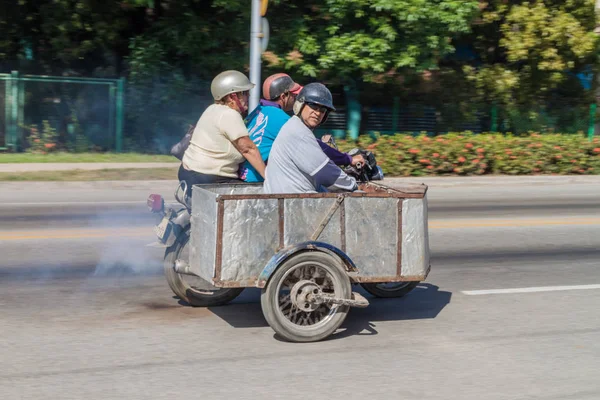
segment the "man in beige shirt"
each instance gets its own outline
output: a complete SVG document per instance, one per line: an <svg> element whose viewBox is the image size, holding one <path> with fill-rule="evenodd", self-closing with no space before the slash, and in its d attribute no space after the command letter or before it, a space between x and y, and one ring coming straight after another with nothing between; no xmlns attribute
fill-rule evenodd
<svg viewBox="0 0 600 400"><path fill-rule="evenodd" d="M195 128L188 147L184 154L178 175L179 181L183 180L187 182L189 194L194 184L237 182L242 182L238 177L238 171L240 164L246 160L264 177L265 165L258 149L250 138L242 117L248 110L248 91L255 86L239 71L229 70L221 73L214 78L211 85L211 92L215 100L215 104L210 105L201 116Z"/></svg>

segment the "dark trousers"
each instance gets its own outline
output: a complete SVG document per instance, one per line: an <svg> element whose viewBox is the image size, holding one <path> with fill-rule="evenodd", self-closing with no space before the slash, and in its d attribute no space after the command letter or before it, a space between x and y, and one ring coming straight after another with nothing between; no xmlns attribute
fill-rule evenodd
<svg viewBox="0 0 600 400"><path fill-rule="evenodd" d="M195 171L187 170L181 165L178 172L178 177L179 181L186 181L188 188L187 196L191 196L192 186L198 184L208 184L231 183L239 183L244 182L241 180L227 177L212 175L203 174Z"/></svg>

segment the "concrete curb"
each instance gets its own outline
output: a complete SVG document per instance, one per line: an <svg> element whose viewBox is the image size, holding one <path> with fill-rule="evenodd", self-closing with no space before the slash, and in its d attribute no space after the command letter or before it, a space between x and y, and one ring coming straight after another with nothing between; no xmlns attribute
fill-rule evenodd
<svg viewBox="0 0 600 400"><path fill-rule="evenodd" d="M520 186L537 186L582 184L593 186L600 186L600 176L520 176L516 177L498 176L488 176L484 177L399 177L386 178L382 183L391 186L406 184L427 184L430 188L439 187L454 187L458 188L471 187L485 187ZM177 179L170 180L126 181L94 181L86 182L82 181L60 182L35 182L36 188L41 194L45 191L60 190L145 190L153 191L160 190L174 191L177 185ZM30 186L33 182L0 182L0 191L18 190L25 186Z"/></svg>

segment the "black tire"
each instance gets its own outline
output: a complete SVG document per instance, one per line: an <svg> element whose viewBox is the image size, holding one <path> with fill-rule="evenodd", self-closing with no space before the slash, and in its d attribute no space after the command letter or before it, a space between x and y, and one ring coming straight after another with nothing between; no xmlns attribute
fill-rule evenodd
<svg viewBox="0 0 600 400"><path fill-rule="evenodd" d="M301 274L313 267L325 272L325 278L317 277L313 282L324 282L318 286L326 287L333 286L334 297L351 299L351 284L343 265L340 260L326 253L317 251L308 251L294 255L284 262L273 274L261 294L261 305L264 316L271 328L283 339L293 342L313 342L321 340L329 336L336 331L346 318L349 308L348 306L332 306L322 305L313 312L295 311L294 317L290 320L285 314L286 308L292 314L294 307L289 300L281 305L280 301L287 296L280 296L280 289L285 286L291 290L297 273ZM316 322L311 325L302 325L302 321L309 324L312 319ZM303 320L293 322L297 315ZM318 319L323 313L328 313L324 318ZM295 282L307 279L300 277Z"/></svg>
<svg viewBox="0 0 600 400"><path fill-rule="evenodd" d="M391 288L385 288L381 287L387 283L361 283L361 285L367 292L376 297L385 298L399 298L404 296L414 289L421 281L410 281L406 282L400 282L388 283L396 286Z"/></svg>
<svg viewBox="0 0 600 400"><path fill-rule="evenodd" d="M165 276L170 287L174 294L192 306L197 307L205 307L225 305L241 294L244 288L216 288L209 283L198 277L181 274L177 273L173 268L175 262L185 249L189 242L189 229L182 233L173 245L166 249L164 259L164 270ZM192 286L188 281L198 281L198 285Z"/></svg>

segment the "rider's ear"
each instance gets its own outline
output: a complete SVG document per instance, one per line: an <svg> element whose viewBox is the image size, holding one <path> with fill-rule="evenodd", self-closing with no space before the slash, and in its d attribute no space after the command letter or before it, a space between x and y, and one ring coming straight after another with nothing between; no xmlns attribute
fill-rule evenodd
<svg viewBox="0 0 600 400"><path fill-rule="evenodd" d="M296 115L300 114L302 107L304 103L303 101L296 100L293 106L293 111L295 115Z"/></svg>

